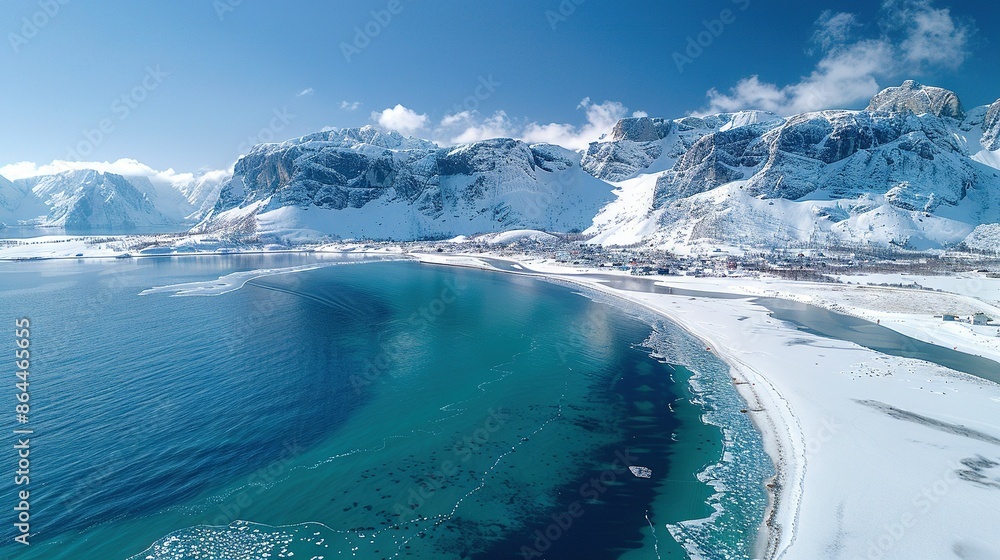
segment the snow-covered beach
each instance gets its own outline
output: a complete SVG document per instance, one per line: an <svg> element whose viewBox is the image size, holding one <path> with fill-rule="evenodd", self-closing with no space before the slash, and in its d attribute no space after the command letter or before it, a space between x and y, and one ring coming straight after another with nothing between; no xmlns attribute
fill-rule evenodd
<svg viewBox="0 0 1000 560"><path fill-rule="evenodd" d="M977 280L979 299L942 292L905 290L896 298L864 296L874 288L851 285L837 286L743 278L724 279L658 278L663 285L748 296L739 300L639 292L611 288L593 270L573 269L534 259L517 263L526 272L583 285L644 306L672 320L696 336L731 366L733 377L778 469L767 526L758 543L761 558L1000 558L1000 539L991 520L1000 504L1000 427L993 422L1000 407L1000 386L929 362L890 356L847 342L813 335L777 320L751 296L766 295L805 301L876 320L897 331L919 339L947 341L951 346L988 357L996 357L993 339L970 328L944 332L931 323L935 308L949 309L960 303L978 309L996 309L988 296L1000 288L1000 280ZM474 267L476 256L420 255L422 261Z"/></svg>

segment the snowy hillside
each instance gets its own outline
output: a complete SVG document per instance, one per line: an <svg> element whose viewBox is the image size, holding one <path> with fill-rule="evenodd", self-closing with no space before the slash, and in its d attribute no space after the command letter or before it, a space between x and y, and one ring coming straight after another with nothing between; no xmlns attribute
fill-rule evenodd
<svg viewBox="0 0 1000 560"><path fill-rule="evenodd" d="M223 188L218 202L208 217L197 227L199 231L260 232L297 240L321 237L395 239L439 238L518 229L538 229L552 231L580 231L589 226L598 210L612 198L610 185L587 174L579 165L579 154L551 145L530 145L513 139L495 139L447 148L367 126L319 133L282 143L256 146L236 164L233 178Z"/></svg>
<svg viewBox="0 0 1000 560"><path fill-rule="evenodd" d="M125 177L128 181L142 193L156 206L157 210L164 214L171 223L183 223L194 224L201 220L214 206L217 201L223 185L228 176L217 173L212 173L193 177L188 180L171 182L154 181L146 177Z"/></svg>
<svg viewBox="0 0 1000 560"><path fill-rule="evenodd" d="M17 212L25 195L23 191L4 177L0 176L0 223L17 223L13 217Z"/></svg>
<svg viewBox="0 0 1000 560"><path fill-rule="evenodd" d="M145 195L122 176L91 171L70 171L54 175L19 180L14 183L16 195L7 200L4 207L2 220L7 223L22 223L50 227L61 227L74 229L142 227L167 224L170 220L163 215Z"/></svg>
<svg viewBox="0 0 1000 560"><path fill-rule="evenodd" d="M0 223L72 229L77 230L147 228L166 226L172 228L194 223L208 211L217 199L222 177L207 175L193 179L188 183L176 184L160 181L152 181L146 177L124 177L120 175L89 170L80 170L26 178L12 182L0 177Z"/></svg>
<svg viewBox="0 0 1000 560"><path fill-rule="evenodd" d="M971 249L976 250L995 252L1000 245L1000 224L995 223L991 224L986 224L978 226L964 241L964 245Z"/></svg>
<svg viewBox="0 0 1000 560"><path fill-rule="evenodd" d="M668 169L649 164L634 178L617 183L617 200L603 209L588 232L598 244L644 243L682 251L712 245L755 246L844 243L878 243L926 249L961 243L980 224L1000 223L1000 158L993 149L1000 124L1000 103L965 112L955 93L908 82L877 94L866 111L820 111L777 120L753 119L709 131L685 148ZM617 138L591 148L587 155L622 151L622 140ZM609 167L590 166L598 172Z"/></svg>

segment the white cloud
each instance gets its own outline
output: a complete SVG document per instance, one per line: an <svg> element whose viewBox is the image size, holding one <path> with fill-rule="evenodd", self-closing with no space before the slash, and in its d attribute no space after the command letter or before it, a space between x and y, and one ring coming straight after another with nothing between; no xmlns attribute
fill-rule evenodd
<svg viewBox="0 0 1000 560"><path fill-rule="evenodd" d="M362 104L361 102L357 101L350 102L345 100L341 102L340 106L341 110L354 111L360 108Z"/></svg>
<svg viewBox="0 0 1000 560"><path fill-rule="evenodd" d="M426 127L429 122L429 117L425 114L420 114L399 104L394 107L386 109L380 112L373 112L371 118L383 128L396 131L405 135L412 135Z"/></svg>
<svg viewBox="0 0 1000 560"><path fill-rule="evenodd" d="M311 87L309 87L296 94L296 97L310 96L314 94L315 90Z"/></svg>
<svg viewBox="0 0 1000 560"><path fill-rule="evenodd" d="M649 116L648 112L642 111L636 111L632 113L632 117L635 118L645 118Z"/></svg>
<svg viewBox="0 0 1000 560"><path fill-rule="evenodd" d="M757 75L742 80L725 95L714 89L708 92L710 107L705 113L732 112L750 109L767 111L787 115L822 109L842 108L858 101L869 99L881 89L876 77L887 67L893 64L892 51L882 41L864 41L837 50L824 57L810 75L803 78L797 83L781 87L761 81Z"/></svg>
<svg viewBox="0 0 1000 560"><path fill-rule="evenodd" d="M884 0L878 37L854 39L854 33L861 25L853 14L825 12L819 18L813 40L823 51L823 55L812 72L795 83L782 86L761 81L756 75L742 79L725 94L714 88L707 93L709 105L701 114L756 109L786 115L822 109L844 108L868 99L884 87L882 83L915 76L934 68L958 68L967 57L972 29L970 25L955 20L948 9L935 9L930 0Z"/></svg>
<svg viewBox="0 0 1000 560"><path fill-rule="evenodd" d="M837 45L845 44L851 37L855 29L861 26L855 14L841 12L837 13L827 10L821 14L816 24L817 28L812 38L813 42L824 51L828 51Z"/></svg>
<svg viewBox="0 0 1000 560"><path fill-rule="evenodd" d="M587 121L585 125L578 126L560 123L552 123L541 125L537 123L529 123L520 136L526 141L534 143L549 143L576 150L586 149L590 143L596 141L605 134L609 133L617 122L628 114L627 109L622 103L614 101L608 101L598 104L593 103L589 98L585 98L577 107L585 111Z"/></svg>
<svg viewBox="0 0 1000 560"><path fill-rule="evenodd" d="M440 124L441 127L450 128L455 126L466 125L469 123L473 122L477 114L472 111L465 110L458 113L447 115L443 118Z"/></svg>
<svg viewBox="0 0 1000 560"><path fill-rule="evenodd" d="M491 116L479 121L477 112L464 111L454 115L449 115L443 118L440 125L440 130L437 135L447 137L447 144L461 144L496 138L513 137L517 135L516 127L504 111L498 111Z"/></svg>
<svg viewBox="0 0 1000 560"><path fill-rule="evenodd" d="M402 105L372 113L371 118L383 128L409 135L420 133L441 145L463 144L496 138L515 138L531 143L549 143L576 150L586 149L589 145L611 131L620 119L630 115L627 108L620 102L614 101L595 103L586 97L576 108L584 111L586 122L582 124L558 123L543 124L512 119L505 111L499 110L487 117L474 110L465 110L443 116L435 125L431 125L428 115L419 113ZM644 111L635 111L632 116L648 116Z"/></svg>
<svg viewBox="0 0 1000 560"><path fill-rule="evenodd" d="M555 123L541 124L536 122L514 121L502 110L485 117L476 111L467 110L444 116L434 129L432 135L436 142L443 145L464 144L494 138L516 138L531 143L549 143L576 150L586 149L590 143L610 132L620 119L629 115L627 108L621 102L611 101L594 103L586 97L577 107L585 112L586 122L580 125L565 123ZM637 111L631 116L647 116L645 112Z"/></svg>
<svg viewBox="0 0 1000 560"><path fill-rule="evenodd" d="M134 159L127 159L123 158L112 162L94 162L57 160L50 163L40 165L33 162L22 162L6 165L0 168L0 174L10 180L14 180L38 176L51 175L67 171L82 170L93 170L104 173L111 173L131 177L146 177L155 183L178 185L189 184L195 180L210 179L221 179L232 173L232 169L226 170L214 170L197 173L178 173L172 169L162 170L157 170Z"/></svg>
<svg viewBox="0 0 1000 560"><path fill-rule="evenodd" d="M906 61L919 68L928 65L956 69L968 58L968 43L972 32L969 26L958 22L952 16L949 9L934 9L929 0L890 1L885 2L886 9L895 10L899 25L905 30L906 37L901 46L902 54Z"/></svg>

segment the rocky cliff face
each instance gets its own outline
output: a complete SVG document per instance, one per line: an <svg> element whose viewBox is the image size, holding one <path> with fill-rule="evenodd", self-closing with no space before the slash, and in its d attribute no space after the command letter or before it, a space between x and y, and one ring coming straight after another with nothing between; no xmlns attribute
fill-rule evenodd
<svg viewBox="0 0 1000 560"><path fill-rule="evenodd" d="M559 231L585 230L595 243L643 243L679 250L705 244L751 246L847 243L893 244L923 249L960 243L981 224L1000 223L1000 154L990 151L1000 148L1000 103L966 111L957 95L944 89L908 82L877 94L864 111L829 110L782 118L756 111L676 119L630 118L621 120L607 139L594 143L583 155L555 147L502 138L447 148L370 127L323 132L280 144L259 145L239 162L200 231L238 231L319 237L398 239L434 238L526 228Z"/></svg>
<svg viewBox="0 0 1000 560"><path fill-rule="evenodd" d="M823 196L846 198L868 193L886 194L895 205L906 209L932 211L941 203L955 205L977 180L986 179L980 166L972 161L956 137L956 124L930 114L834 111L794 116L779 124L747 126L707 135L694 145L657 184L657 201L662 202L704 192L734 181L747 180L745 189L750 195L766 199L773 198L797 199L822 191Z"/></svg>
<svg viewBox="0 0 1000 560"><path fill-rule="evenodd" d="M610 187L583 172L572 152L553 146L531 145L513 139L497 139L444 149L431 143L380 131L371 126L316 134L280 144L259 145L237 163L232 180L223 187L218 203L199 229L208 231L233 229L277 232L305 228L316 234L347 238L413 239L528 228L561 231L585 229L602 204L610 200Z"/></svg>
<svg viewBox="0 0 1000 560"><path fill-rule="evenodd" d="M992 104L987 111L983 125L983 136L981 142L984 148L988 150L1000 150L1000 99Z"/></svg>
<svg viewBox="0 0 1000 560"><path fill-rule="evenodd" d="M615 127L609 141L593 143L583 158L582 165L589 173L601 179L614 182L629 179L640 173L647 173L668 169L706 134L759 122L777 119L773 114L754 111L740 113L715 115L703 117L689 117L673 120L643 117L623 119Z"/></svg>
<svg viewBox="0 0 1000 560"><path fill-rule="evenodd" d="M907 80L899 87L893 87L882 91L873 98L866 110L870 112L909 112L917 115L928 114L939 117L947 117L959 120L964 118L965 112L957 95L949 90L935 87L925 86L912 80Z"/></svg>
<svg viewBox="0 0 1000 560"><path fill-rule="evenodd" d="M923 248L959 242L979 224L1000 220L1000 173L983 158L972 160L970 138L975 138L982 118L983 145L994 146L1000 119L1000 104L970 112L969 120L956 94L945 90L908 82L877 94L865 111L817 111L780 120L719 127L695 140L666 171L650 174L650 180L636 183L644 186L655 180L645 211L648 220L636 221L634 203L609 205L589 231L598 240L631 238L614 229L643 224L642 238L651 243L675 246L699 242L744 245L844 242L893 243ZM627 192L619 191L619 200L637 199Z"/></svg>

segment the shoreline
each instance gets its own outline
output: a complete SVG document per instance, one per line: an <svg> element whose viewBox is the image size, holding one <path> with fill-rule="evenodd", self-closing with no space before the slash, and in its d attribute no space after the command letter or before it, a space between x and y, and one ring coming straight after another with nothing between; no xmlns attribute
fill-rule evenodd
<svg viewBox="0 0 1000 560"><path fill-rule="evenodd" d="M675 277L650 279L659 286L710 290L742 296L735 300L621 289L604 284L593 270L566 267L538 259L517 259L487 255L410 254L421 262L468 266L565 282L640 306L669 320L703 342L729 366L735 387L746 403L777 474L766 489L771 499L758 537L757 553L768 560L786 557L830 557L882 558L893 557L947 557L956 550L971 550L975 557L1000 557L1000 535L994 536L986 520L1000 505L995 488L1000 488L1000 450L987 443L1000 437L1000 426L991 423L1000 402L1000 384L930 362L891 356L842 340L811 334L771 317L769 310L753 302L760 289L781 285L783 294L767 294L795 301L825 287L741 279L716 281ZM521 270L504 267L499 262L516 263ZM945 301L955 294L931 294ZM857 286L840 287L853 295Z"/></svg>
<svg viewBox="0 0 1000 560"><path fill-rule="evenodd" d="M772 560L780 557L782 537L786 532L778 518L779 507L787 501L783 499L784 490L791 488L786 470L786 454L775 419L767 413L769 409L755 387L755 380L765 380L762 376L725 353L717 350L721 346L691 329L677 316L667 314L638 300L628 298L623 292L596 282L588 282L570 277L538 275L543 278L552 278L601 293L613 299L619 299L629 304L638 306L677 325L689 335L698 340L729 367L730 382L751 411L761 413L748 415L764 442L764 450L771 459L776 473L765 482L768 503L755 545L755 559ZM794 527L786 533L794 538ZM753 382L748 372L752 372ZM500 271L515 274L519 273Z"/></svg>
<svg viewBox="0 0 1000 560"><path fill-rule="evenodd" d="M716 350L723 347L693 329L681 318L650 305L640 299L627 297L629 292L612 288L596 280L587 280L574 275L549 274L529 269L518 261L500 257L488 257L492 259L503 260L522 267L521 272L481 266L473 263L447 262L449 256L474 260L478 257L470 255L433 255L411 254L419 263L493 271L508 274L531 276L546 280L567 283L600 293L614 300L620 300L629 305L636 305L675 324L708 348L729 367L729 375L734 388L749 408L763 414L749 414L750 419L764 441L764 450L771 459L776 473L765 482L768 505L764 513L764 520L755 543L754 559L773 560L781 557L790 542L783 544L783 539L794 539L794 520L797 516L797 511L791 515L792 523L786 528L786 523L780 520L779 515L785 503L798 501L793 498L800 493L801 480L789 480L786 464L788 455L778 426L781 422L775 419L761 394L756 389L756 381L767 381L762 375L741 363L735 357ZM769 384L770 390L776 393L770 397L781 399L775 388Z"/></svg>

